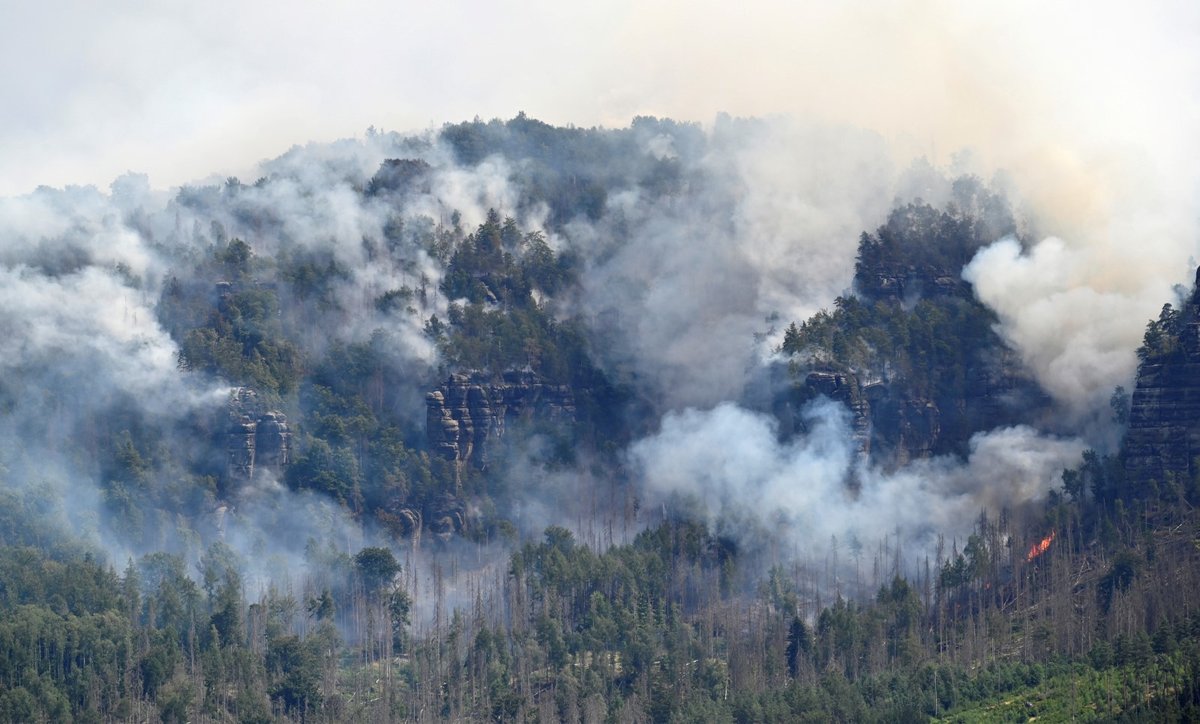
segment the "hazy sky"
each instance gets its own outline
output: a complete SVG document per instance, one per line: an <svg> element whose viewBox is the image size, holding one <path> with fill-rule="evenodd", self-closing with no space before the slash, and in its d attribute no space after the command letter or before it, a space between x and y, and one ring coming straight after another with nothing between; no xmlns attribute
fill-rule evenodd
<svg viewBox="0 0 1200 724"><path fill-rule="evenodd" d="M988 4L932 0L784 2L473 2L347 1L65 2L20 3L9 1L0 10L0 98L0 194L20 194L40 184L92 183L103 188L125 170L146 171L157 188L209 175L250 172L252 164L298 143L361 134L368 126L407 131L473 118L510 117L520 110L553 123L624 125L639 112L710 122L718 111L738 115L784 113L869 127L903 148L943 158L966 144L1008 167L1052 157L1052 175L1090 173L1090 164L1120 163L1124 152L1139 154L1139 134L1165 143L1196 127L1197 11L1193 2L1142 3L1014 1Z"/></svg>

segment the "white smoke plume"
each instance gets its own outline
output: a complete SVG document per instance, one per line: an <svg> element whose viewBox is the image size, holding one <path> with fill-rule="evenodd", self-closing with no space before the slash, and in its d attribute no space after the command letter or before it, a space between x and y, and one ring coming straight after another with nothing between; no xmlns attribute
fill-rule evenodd
<svg viewBox="0 0 1200 724"><path fill-rule="evenodd" d="M583 303L605 341L597 349L617 369L630 370L665 407L707 406L738 397L766 351L788 321L806 318L850 288L859 233L882 222L898 191L897 176L885 143L873 133L849 127L803 123L781 119L742 121L722 118L706 137L703 155L682 156L684 187L664 200L633 189L610 196L606 217L595 227L580 221L567 227L567 234L592 263L583 278Z"/></svg>
<svg viewBox="0 0 1200 724"><path fill-rule="evenodd" d="M207 292L219 278L204 270L205 259L238 236L268 265L303 253L341 266L330 304L282 298L283 312L309 316L314 331L300 338L316 361L329 342L377 342L414 389L408 416L423 421L423 394L437 366L437 350L421 328L428 315L446 310L438 288L443 271L427 244L439 224L449 226L451 215L469 231L492 207L516 209L506 166L499 158L472 169L458 166L449 150L424 139L370 133L365 139L302 147L261 165L258 183L227 182L186 188L173 195L152 191L146 177L130 173L114 181L107 193L92 187L41 188L29 195L0 199L0 360L0 475L4 487L46 501L36 518L41 524L57 520L56 536L71 532L108 553L114 565L151 550L176 551L194 559L211 540L225 539L248 561L263 562L247 572L264 582L273 570L302 571L310 537L333 542L346 552L387 537L356 520L335 502L264 479L222 501L198 476L189 490L175 489L178 470L153 468L149 485L169 489L175 501L147 515L137 536L111 528L106 510L114 490L135 503L150 496L132 481L107 480L100 460L110 455L111 438L125 426L150 425L179 464L197 463L205 470L222 468L226 452L210 425L220 425L230 383L181 369L179 346L160 324L155 310L166 283L177 278ZM385 158L422 158L430 163L427 180L408 193L362 193ZM379 295L404 288L428 290L428 296L403 308L380 308Z"/></svg>
<svg viewBox="0 0 1200 724"><path fill-rule="evenodd" d="M202 419L220 409L228 395L228 386L179 371L176 345L157 323L152 303L120 274L94 265L54 276L28 266L0 267L0 306L6 313L0 324L0 487L20 494L44 497L46 504L30 515L29 525L45 526L50 537L83 541L108 553L116 563L140 551L140 545L109 524L100 476L101 460L111 454L109 442L122 424L143 424L169 431L190 419ZM152 537L174 547L183 543L169 519L149 523L162 533ZM186 451L198 443L186 440L178 449Z"/></svg>
<svg viewBox="0 0 1200 724"><path fill-rule="evenodd" d="M1028 247L1005 239L980 252L964 274L999 319L999 331L1089 440L1113 385L1131 383L1142 327L1190 276L1197 251L1200 56L1194 51L1200 16L1194 3L1165 0L1143 4L1017 0L994 4L915 0L707 5L633 2L535 3L527 9L427 3L422 9L368 0L351 7L304 0L286 15L267 5L221 0L178 9L160 6L25 5L0 30L0 57L23 70L0 78L9 113L0 116L0 194L23 193L41 183L100 183L133 166L170 186L218 169L243 176L245 185L197 187L171 200L144 176L124 175L109 190L74 187L0 199L0 353L5 481L72 506L70 525L106 541L96 472L58 454L79 413L129 398L167 424L218 404L223 383L196 380L176 369L176 346L154 320L153 307L169 274L185 274L226 238L243 237L262 258L303 252L335 261L347 271L333 287L334 305L309 309L315 332L301 340L314 355L329 342L361 342L378 333L417 386L437 366L436 351L421 329L425 317L447 308L437 289L442 270L422 238L457 217L469 232L491 206L515 217L522 201L510 180L522 160L496 158L462 169L435 143L375 133L362 140L295 148L272 162L250 163L299 140L340 135L372 122L412 128L441 118L508 116L520 109L551 122L620 125L646 112L707 123L723 111L771 118L758 123L720 119L706 128L703 154L664 134L642 139L646 157L681 163L687 185L665 202L630 185L611 185L604 218L546 230L554 246L578 252L586 262L578 309L596 331L593 349L607 367L667 413L658 432L629 450L651 499L684 492L703 501L713 525L746 516L819 555L833 536L869 541L897 530L912 553L927 551L937 533L965 533L978 511L1039 499L1083 445L1013 427L976 435L968 461L926 460L889 476L858 464L843 409L812 407L808 436L780 443L769 419L734 406L783 325L802 320L849 288L858 233L875 229L897 197L939 202L947 194L941 172L902 171L927 156L926 168L1005 174L1020 211L1042 240ZM271 487L230 513L229 538L249 560L298 562L300 541L272 539L256 530L308 530L356 545L357 526L332 504ZM388 157L422 158L434 168L429 184L402 199L358 194ZM433 294L416 312L378 309L376 298L423 280ZM398 252L374 253L398 215L405 221ZM544 209L531 209L520 222L541 228ZM553 482L586 486L586 476L558 475ZM189 535L177 519L154 524ZM559 511L529 511L539 524Z"/></svg>
<svg viewBox="0 0 1200 724"><path fill-rule="evenodd" d="M991 515L1044 499L1047 492L1058 486L1061 470L1077 463L1084 446L1079 440L1047 437L1025 426L992 430L973 436L966 462L951 458L924 459L893 473L886 473L861 461L850 431L849 411L843 406L821 398L805 410L809 434L781 443L773 418L725 403L708 410L689 409L664 416L660 431L630 447L629 460L644 482L650 505L682 497L682 503L698 506L713 530L736 539L749 540L755 530L764 531L788 553L816 561L829 552L834 539L872 546L887 536L904 551L904 566L935 555L939 536L964 540L982 511Z"/></svg>
<svg viewBox="0 0 1200 724"><path fill-rule="evenodd" d="M598 329L595 348L614 371L631 371L646 395L668 413L660 433L632 447L651 499L669 492L693 492L715 520L733 514L733 502L750 497L768 506L749 511L762 522L784 520L795 543L818 550L831 535L853 535L864 541L898 528L915 550L940 531L954 533L980 509L1035 500L1078 452L1079 444L1041 437L1023 427L978 435L965 468L950 460L923 462L891 476L858 467L846 422L831 408L814 408L810 435L780 444L767 418L733 406L774 341L768 328L807 316L849 289L859 231L875 228L895 201L921 196L936 201L948 192L943 174L925 163L899 173L887 143L867 130L786 120L742 121L723 119L709 132L641 137L644 159L680 163L681 188L657 200L631 179L614 183L599 221L575 220L550 236L586 259L578 306ZM361 342L382 331L398 363L411 366L416 390L433 370L437 354L421 328L426 315L446 310L437 290L443 271L426 242L435 227L456 223L469 230L492 208L519 210L524 202L512 179L522 161L494 156L464 169L437 143L386 134L296 149L262 166L263 180L186 189L170 200L151 192L142 176L123 176L106 195L93 189L47 190L6 202L8 307L21 312L6 339L13 364L58 370L97 367L91 399L101 405L106 384L178 421L222 401L220 384L206 387L177 369L178 350L153 317L163 279L186 271L229 238L240 237L268 261L302 253L330 259L346 271L334 286L335 304L309 309L321 334L304 338L315 356L328 341ZM254 530L313 530L347 541L369 535L341 515L275 485L227 510L222 532L252 559L302 560L302 541L265 537ZM428 179L403 193L362 194L382 160L392 157L416 157L430 164ZM375 307L378 296L423 278L432 294L418 314ZM525 506L530 521L551 523L557 511ZM549 211L535 205L521 221L537 229ZM555 474L546 479L589 486L587 475ZM857 497L849 496L845 483L851 473L863 484ZM977 283L981 299L994 305L987 283ZM388 237L397 219L405 230L399 238ZM423 412L414 394L413 419ZM1007 337L1022 350L1024 338Z"/></svg>
<svg viewBox="0 0 1200 724"><path fill-rule="evenodd" d="M964 271L964 277L973 284L979 299L997 312L1000 319L998 330L1004 339L1019 352L1046 391L1052 395L1078 423L1104 409L1115 386L1131 387L1137 360L1134 353L1141 342L1146 323L1165 303L1177 301L1173 285L1186 281L1188 266L1185 258L1177 258L1158 267L1141 263L1126 252L1111 257L1087 245L1072 247L1060 238L1050 237L1025 250L1014 239L1003 239L980 251ZM1186 251L1186 244L1168 245L1181 257Z"/></svg>

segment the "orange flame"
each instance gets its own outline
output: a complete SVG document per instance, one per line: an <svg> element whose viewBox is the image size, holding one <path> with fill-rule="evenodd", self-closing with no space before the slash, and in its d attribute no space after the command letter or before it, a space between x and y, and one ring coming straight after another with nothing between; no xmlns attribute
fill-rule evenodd
<svg viewBox="0 0 1200 724"><path fill-rule="evenodd" d="M1053 530L1039 542L1032 545L1027 556L1027 562L1031 562L1038 557L1047 551L1055 538L1055 532Z"/></svg>

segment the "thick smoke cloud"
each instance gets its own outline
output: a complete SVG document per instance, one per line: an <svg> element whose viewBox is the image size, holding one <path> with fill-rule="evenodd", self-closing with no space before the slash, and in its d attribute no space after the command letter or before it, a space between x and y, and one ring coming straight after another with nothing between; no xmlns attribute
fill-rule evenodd
<svg viewBox="0 0 1200 724"><path fill-rule="evenodd" d="M0 477L38 506L59 509L57 524L108 548L114 563L147 550L108 528L101 472L71 449L97 452L106 411L116 408L150 422L192 458L216 454L177 428L221 410L228 387L178 370L178 348L155 319L155 305L168 278L186 275L229 238L240 237L264 260L306 255L341 266L328 305L284 298L283 309L312 326L299 343L316 358L332 343L380 339L411 387L406 410L419 423L423 389L439 362L422 323L451 303L436 291L444 270L422 242L438 226L472 230L493 206L583 258L581 290L565 309L583 315L604 369L636 389L662 417L659 430L627 451L644 510L687 495L718 530L762 528L814 558L828 551L833 538L869 543L896 534L912 558L930 552L938 534L965 536L977 514L1040 499L1085 445L1016 426L978 434L966 461L929 459L888 475L859 462L844 409L825 402L808 409L808 434L782 442L769 418L737 406L788 322L803 320L850 288L858 232L875 229L896 200L944 201L950 191L941 170L1003 176L1036 244L998 239L964 271L1012 345L1089 446L1112 436L1103 423L1112 386L1131 383L1143 326L1190 276L1197 251L1200 56L1194 52L1200 16L1194 3L1076 3L1019 1L994 4L909 0L707 6L623 1L506 7L299 2L284 15L271 5L218 0L185 8L27 4L0 28L0 58L21 71L0 78L9 113L0 114L0 195L0 218ZM700 152L664 134L641 138L645 158L677 161L684 185L664 199L627 180L610 185L602 217L550 229L546 208L527 207L515 182L524 161L494 156L465 168L432 139L370 133L364 139L299 147L257 165L289 144L355 132L370 123L410 128L473 115L510 117L519 110L554 123L623 125L639 113L705 122ZM155 521L159 545L190 554L223 536L250 566L251 589L309 564L310 537L345 550L382 540L333 502L263 477L230 504L208 493ZM615 504L622 512L596 524L572 525L589 544L606 545L636 505L587 473L528 465L508 474L530 486L512 508L524 533ZM364 197L360 192L388 157L421 158L434 170L421 188ZM424 284L432 292L416 312L378 307L380 294ZM218 180L175 196L160 189L216 172ZM107 192L89 186L30 190L39 184L102 183L130 168ZM723 112L766 117L766 121L731 121Z"/></svg>
<svg viewBox="0 0 1200 724"><path fill-rule="evenodd" d="M244 239L260 260L247 284L273 283L276 261L309 257L340 267L329 300L281 298L281 312L310 324L313 332L299 337L311 359L318 361L330 342L378 342L412 388L406 413L417 424L423 420L423 394L436 371L437 351L421 327L430 314L444 314L447 302L437 290L444 271L428 249L428 236L455 219L467 231L484 219L488 208L515 208L508 168L497 158L472 169L456 165L450 152L428 139L375 133L362 140L298 147L258 168L258 183L224 182L184 189L172 196L150 190L147 177L130 173L114 181L107 193L92 187L42 188L26 196L0 199L0 372L0 471L6 488L44 501L34 515L38 525L57 525L50 537L72 534L107 552L114 565L153 549L177 552L194 559L212 540L224 539L243 557L249 584L261 590L280 571L304 571L314 539L349 553L370 542L386 543L388 537L358 521L335 501L316 494L291 491L264 472L242 490L216 497L196 479L186 490L172 488L183 471L156 463L154 450L145 450L152 488L161 486L177 498L148 516L139 533L114 529L107 515L117 493L137 505L151 494L127 480L115 485L104 465L123 426L147 426L174 464L195 463L205 470L221 469L226 451L218 433L231 390L228 383L181 369L178 345L160 324L156 309L165 284L181 282L206 294L221 277L208 260L235 236ZM424 184L409 190L363 194L383 159L400 156L426 159L431 169ZM376 302L385 292L423 286L430 293L414 309L382 309ZM272 287L285 294L291 287L283 282Z"/></svg>
<svg viewBox="0 0 1200 724"><path fill-rule="evenodd" d="M144 203L150 203L151 193L144 177L127 175L113 183L111 196L91 187L69 187L65 189L40 188L25 197L0 198L0 227L4 232L4 243L0 248L0 262L8 266L30 265L49 273L72 271L87 265L117 267L138 278L157 270L159 260L155 252L126 220L126 213L133 214Z"/></svg>
<svg viewBox="0 0 1200 724"><path fill-rule="evenodd" d="M265 5L219 2L186 8L105 7L26 7L4 29L3 54L25 71L2 80L14 112L0 120L0 193L23 192L38 183L98 183L131 166L149 171L156 185L175 184L222 168L247 178L250 160L280 152L284 144L359 131L367 122L412 129L447 118L510 116L521 109L550 122L621 125L646 112L707 123L722 112L763 116L782 113L813 123L871 129L879 139L851 145L807 143L805 155L753 151L753 141L726 167L738 177L777 182L746 197L721 230L682 227L696 237L755 230L763 257L798 249L813 272L829 258L828 278L844 283L844 253L811 254L763 210L804 218L804 199L856 204L849 174L822 175L826 149L836 165L881 142L896 169L923 155L945 167L963 147L972 149L982 176L1007 170L1041 230L1079 251L1078 277L1097 294L1126 296L1139 311L1106 324L1100 315L1079 324L1115 341L1096 351L1107 358L1132 339L1170 285L1190 280L1183 268L1194 247L1196 134L1200 67L1193 47L1200 16L1193 4L1168 0L1135 6L1109 1L1091 3L1085 17L1069 2L960 3L918 0L816 4L755 3L738 9L632 2L574 4L569 12L540 2L523 9L441 6L412 9L366 0L349 10L303 1L284 17ZM717 289L742 306L726 335L741 337L765 327L747 312L801 316L808 303L786 298L789 264L775 266L759 290ZM708 378L694 379L678 363L698 348L688 337L675 344L655 339L664 326L648 321L626 355L659 355L683 389L739 376L744 358L727 362ZM1039 374L1077 407L1086 407L1132 369L1130 361L1098 376L1085 371ZM1087 391L1066 392L1062 373L1086 380ZM1040 302L1066 325L1072 312L1055 307L1048 294ZM888 190L888 174L866 173L864 182ZM1032 345L1033 330L1013 328L1008 338ZM1029 361L1062 358L1041 349L1028 349ZM713 401L694 391L681 394L679 402ZM757 158L758 168L739 168L737 158ZM871 228L873 214L864 212L856 229ZM490 52L496 38L506 38L505 53ZM697 262L681 257L675 266L690 271ZM1020 315L1004 311L1007 327Z"/></svg>
<svg viewBox="0 0 1200 724"><path fill-rule="evenodd" d="M905 566L935 556L939 536L964 540L982 511L992 514L1043 499L1046 492L1058 486L1061 470L1077 463L1084 446L1080 441L1047 437L1028 427L1002 428L978 434L971 441L968 459L939 458L924 460L888 474L861 461L851 435L849 414L844 406L822 399L811 404L804 413L810 431L804 437L780 442L774 419L727 402L705 411L692 409L666 415L658 432L630 447L630 462L643 479L651 502L671 502L700 510L715 531L747 543L757 537L781 543L786 553L816 560L829 553L832 540L854 541L871 548L887 536L903 548Z"/></svg>
<svg viewBox="0 0 1200 724"><path fill-rule="evenodd" d="M24 525L44 528L49 539L59 544L72 538L107 552L114 563L146 551L110 522L101 477L102 460L111 454L110 441L123 424L137 423L170 430L190 419L202 419L215 413L228 398L229 386L179 372L176 345L156 322L153 306L123 275L92 265L60 275L49 275L30 266L0 267L0 307L6 311L0 330L0 482L5 491L43 500ZM165 519L155 540L171 549L182 544ZM177 447L185 452L196 444L185 439Z"/></svg>
<svg viewBox="0 0 1200 724"><path fill-rule="evenodd" d="M1141 341L1147 320L1156 315L1163 304L1177 299L1172 285L1187 281L1188 262L1183 257L1155 269L1128 257L1127 252L1110 257L1091 247L1071 247L1062 240L1051 236L1026 251L1015 239L1003 239L981 251L964 271L964 277L973 284L979 299L998 313L1000 320L998 331L1020 353L1041 384L1078 422L1105 410L1114 386L1132 384L1137 360L1134 353ZM1186 251L1187 244L1177 244L1176 256Z"/></svg>
<svg viewBox="0 0 1200 724"><path fill-rule="evenodd" d="M782 510L798 541L815 546L847 529L865 540L896 526L919 548L939 524L950 530L982 508L1036 499L1079 447L1017 427L980 435L968 464L932 460L889 476L857 466L844 420L827 408L815 408L809 436L780 444L766 419L721 402L738 399L788 322L803 319L849 288L858 232L875 228L897 197L939 201L946 191L938 176L905 169L923 155L941 169L964 147L974 150L968 169L986 178L1003 169L1040 242L1025 248L1009 239L981 252L965 274L1000 319L999 331L1075 421L1095 419L1115 384L1129 384L1142 326L1190 275L1196 240L1196 102L1197 72L1195 7L1167 2L1132 11L1116 3L1092 4L1085 18L1069 3L1016 2L993 6L900 0L724 9L625 3L537 9L536 17L505 9L430 7L420 15L369 1L348 10L302 3L284 18L270 8L216 2L181 11L75 8L64 25L61 8L27 9L4 29L0 52L29 73L9 74L2 83L16 113L0 118L0 193L22 193L39 183L100 182L130 167L147 170L158 186L229 169L247 181L168 198L143 176L125 175L106 193L87 186L0 200L0 277L5 283L4 359L7 447L28 447L84 508L99 509L96 472L63 457L58 441L76 434L73 421L119 399L166 423L221 406L223 384L193 379L176 368L177 349L154 319L153 307L169 275L185 274L228 238L243 237L263 259L305 253L342 266L329 306L283 301L320 331L300 341L315 356L330 342L366 341L380 330L398 366L411 372L414 419L420 419L420 386L438 362L421 324L450 303L436 292L442 271L418 237L457 216L469 232L491 206L543 227L544 209L525 209L511 179L522 160L491 158L461 169L437 143L381 134L343 143L300 147L248 171L249 160L280 151L276 144L348 133L370 122L416 128L433 119L514 114L516 98L531 115L554 122L623 124L638 113L707 121L722 111L803 119L712 123L699 155L661 135L643 139L646 159L676 159L686 186L664 201L631 184L611 186L603 218L547 230L553 244L584 256L583 287L573 306L594 329L593 348L607 368L667 414L661 432L631 448L651 495L689 490L723 513L750 490L771 506L751 514L766 522ZM347 540L334 510L266 484L223 518L224 534L238 541L237 525L316 530ZM421 157L436 170L426 185L401 197L359 195L384 157ZM377 307L378 296L423 280L434 292L417 314ZM398 250L376 253L394 226L397 204L403 208ZM30 65L48 36L72 49ZM250 533L240 545L257 560L269 541ZM8 464L10 480L29 480L26 465ZM535 89L528 83L531 66L546 71ZM862 485L857 499L846 493L848 476ZM509 39L504 54L492 53L495 38Z"/></svg>
<svg viewBox="0 0 1200 724"><path fill-rule="evenodd" d="M885 143L874 133L848 127L806 124L780 119L748 122L722 118L707 138L703 154L681 157L685 188L665 201L635 190L610 196L606 217L597 227L579 221L566 229L578 249L592 260L584 279L583 305L605 338L599 349L613 367L630 370L656 399L669 408L691 405L708 406L741 396L749 376L778 340L776 333L791 320L806 318L850 288L859 233L882 222L899 189L897 175Z"/></svg>
<svg viewBox="0 0 1200 724"><path fill-rule="evenodd" d="M366 0L337 8L306 0L284 15L268 3L219 1L192 6L49 4L16 9L1 31L0 58L24 72L8 74L0 86L14 111L0 118L0 193L22 193L38 183L102 183L131 167L146 170L158 185L175 185L216 171L238 175L255 159L279 154L291 143L358 132L368 123L408 129L471 115L509 117L521 109L552 123L620 125L639 113L707 121L721 111L756 116L783 113L875 129L910 150L944 159L963 146L998 155L989 164L1035 171L1044 158L1058 158L1064 169L1076 164L1074 148L1100 134L1139 145L1157 136L1127 132L1160 130L1196 110L1186 89L1194 88L1196 9L1191 3L1163 0L1137 5L1101 0L1083 17L1071 2L954 3L947 0L855 0L834 4L753 2L733 8L625 0L575 3L568 9L545 1L505 8L456 3L411 7Z"/></svg>
<svg viewBox="0 0 1200 724"><path fill-rule="evenodd" d="M241 237L265 261L308 255L340 265L330 304L285 298L283 307L323 333L303 337L307 352L318 359L330 341L361 342L381 333L398 366L411 372L410 415L418 422L423 412L420 395L437 366L436 351L421 327L429 314L444 314L448 303L436 290L444 272L425 242L437 227L473 229L492 207L519 216L524 228L544 228L555 245L584 257L580 291L567 310L583 313L608 371L633 378L642 394L667 414L660 433L634 444L629 453L651 502L674 492L694 494L715 523L746 517L782 529L795 545L819 551L833 535L867 541L897 529L912 550L927 550L936 532L956 533L979 511L1036 500L1078 455L1081 443L1040 437L1027 427L993 431L977 436L966 465L949 460L927 461L887 476L858 462L843 412L829 406L812 408L808 435L780 443L768 419L733 405L769 356L782 326L810 315L850 287L859 232L878 225L894 202L920 197L937 203L950 192L943 172L924 162L899 170L888 142L867 130L786 120L744 121L725 118L699 137L640 134L642 169L664 159L678 164L677 191L658 198L632 178L612 184L601 217L547 229L549 209L521 197L522 159L493 156L466 168L435 140L376 133L360 140L299 147L260 167L261 181L190 188L169 199L151 190L144 176L126 175L105 194L94 189L45 190L4 202L6 307L18 311L5 338L11 383L53 397L92 370L88 395L58 408L64 420L86 407L97 415L117 397L168 423L221 408L228 388L180 372L176 345L158 325L153 309L167 278L184 274L233 237ZM1025 253L1012 241L984 251L967 271L982 300L999 311L1004 335L1026 358L1050 391L1067 402L1096 389L1122 361L1102 353L1122 341L1083 326L1077 348L1068 336L1028 327L1040 308L1003 305L1073 288L1078 277L1037 274L1019 265L1069 269L1050 241ZM308 537L272 536L270 530L304 531L352 547L374 537L334 505L265 480L239 494L232 508L211 499L197 526L203 535L221 535L254 561L302 566ZM509 472L551 489L600 491L591 508L619 507L622 513L575 527L596 545L625 537L630 501L578 471L550 472L531 466ZM430 164L429 176L411 188L363 194L384 158L415 157ZM528 495L512 506L525 533L555 522L560 513L582 522L588 513ZM381 309L374 303L385 291L416 286L420 278L432 293L417 312ZM13 429L45 429L42 401L15 406ZM98 506L94 472L63 465L64 474ZM1008 274L980 270L1005 264L1018 267ZM585 498L569 493L558 497L575 505ZM1078 375L1083 363L1097 367L1094 375ZM764 502L760 508L740 507L745 498Z"/></svg>
<svg viewBox="0 0 1200 724"><path fill-rule="evenodd" d="M81 405L102 409L119 394L131 396L159 414L187 413L202 401L212 402L222 389L192 385L178 370L176 345L156 322L153 308L145 304L140 294L112 274L93 267L59 277L44 276L27 267L0 269L0 304L7 312L0 338L0 368L5 374L6 382L19 388L22 375L60 375L59 381L70 395L73 412L82 412Z"/></svg>

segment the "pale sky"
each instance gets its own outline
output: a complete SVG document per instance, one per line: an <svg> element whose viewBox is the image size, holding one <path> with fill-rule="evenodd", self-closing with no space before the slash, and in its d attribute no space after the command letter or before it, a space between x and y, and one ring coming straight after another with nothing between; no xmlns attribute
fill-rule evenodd
<svg viewBox="0 0 1200 724"><path fill-rule="evenodd" d="M1169 167L1196 144L1200 13L1193 2L1122 3L1015 0L996 4L924 0L777 2L554 1L510 2L313 1L91 2L1 0L0 16L0 195L24 194L38 185L107 184L126 171L145 172L158 189L209 176L250 173L254 164L300 143L360 135L369 127L412 132L472 118L511 117L520 111L555 124L624 126L639 113L710 123L720 111L736 115L784 114L875 129L904 150L941 158L969 145L997 166L1043 168L1049 158L1051 178L1092 176L1095 166L1124 165L1131 154Z"/></svg>

